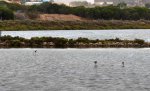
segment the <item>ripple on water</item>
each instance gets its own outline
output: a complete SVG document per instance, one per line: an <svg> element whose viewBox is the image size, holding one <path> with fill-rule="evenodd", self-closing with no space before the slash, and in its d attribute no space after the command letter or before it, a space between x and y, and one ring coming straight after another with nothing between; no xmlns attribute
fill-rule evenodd
<svg viewBox="0 0 150 91"><path fill-rule="evenodd" d="M37 57L32 55L33 49L1 49L0 52L0 91L57 91L149 91L150 81L150 63L149 59L150 49L89 49L68 49L70 50L64 49L37 49L38 51ZM123 60L126 63L124 68L121 64ZM96 68L93 62L98 61Z"/></svg>

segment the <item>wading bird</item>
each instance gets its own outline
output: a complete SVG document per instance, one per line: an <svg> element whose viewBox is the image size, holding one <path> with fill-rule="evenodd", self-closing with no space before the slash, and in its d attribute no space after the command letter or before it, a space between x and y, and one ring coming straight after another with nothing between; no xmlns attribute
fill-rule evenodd
<svg viewBox="0 0 150 91"><path fill-rule="evenodd" d="M33 54L35 56L36 56L37 50L35 50Z"/></svg>
<svg viewBox="0 0 150 91"><path fill-rule="evenodd" d="M94 65L95 63L94 67L97 68L97 61L94 61Z"/></svg>
<svg viewBox="0 0 150 91"><path fill-rule="evenodd" d="M122 62L122 66L123 68L125 64L126 63Z"/></svg>

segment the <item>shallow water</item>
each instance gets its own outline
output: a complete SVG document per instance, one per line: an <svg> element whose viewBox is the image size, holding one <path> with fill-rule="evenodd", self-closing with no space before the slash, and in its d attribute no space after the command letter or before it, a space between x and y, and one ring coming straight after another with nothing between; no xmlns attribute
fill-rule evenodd
<svg viewBox="0 0 150 91"><path fill-rule="evenodd" d="M142 39L146 41L149 41L150 43L150 29L129 29L125 30L59 30L55 31L57 30L51 31L53 30L47 31L2 31L2 35L20 36L22 37L29 38L38 36L39 37L45 36L50 37L50 36L53 37L60 37L71 38L75 38L82 37L92 39L108 39L117 38L115 37L122 39L128 39L132 40L138 38L138 39Z"/></svg>
<svg viewBox="0 0 150 91"><path fill-rule="evenodd" d="M143 49L37 49L38 50L36 54L34 52L35 49L0 49L0 91L150 91L150 53L150 49ZM98 61L97 67L94 65L93 61ZM125 67L122 67L121 63L124 61L125 63Z"/></svg>

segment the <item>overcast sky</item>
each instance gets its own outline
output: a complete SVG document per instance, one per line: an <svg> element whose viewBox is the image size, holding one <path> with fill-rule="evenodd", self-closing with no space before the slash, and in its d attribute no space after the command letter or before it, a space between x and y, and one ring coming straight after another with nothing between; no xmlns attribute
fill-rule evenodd
<svg viewBox="0 0 150 91"><path fill-rule="evenodd" d="M68 3L72 1L87 1L93 3L95 1L93 0L55 0L53 1L59 2L63 2Z"/></svg>

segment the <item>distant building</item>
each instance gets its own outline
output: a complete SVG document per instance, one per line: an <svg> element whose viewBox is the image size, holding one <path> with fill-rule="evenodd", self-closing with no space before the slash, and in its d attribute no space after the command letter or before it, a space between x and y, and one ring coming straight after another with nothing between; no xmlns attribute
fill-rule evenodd
<svg viewBox="0 0 150 91"><path fill-rule="evenodd" d="M74 2L70 2L69 5L69 6L73 7L82 6L89 6L91 4L86 1L72 1Z"/></svg>
<svg viewBox="0 0 150 91"><path fill-rule="evenodd" d="M94 0L95 5L103 5L101 6L106 5L112 5L110 4L115 5L116 5L123 2L127 4L127 6L131 7L134 6L145 6L143 5L147 2L150 2L150 0Z"/></svg>
<svg viewBox="0 0 150 91"><path fill-rule="evenodd" d="M115 3L113 2L106 2L106 5L113 5Z"/></svg>
<svg viewBox="0 0 150 91"><path fill-rule="evenodd" d="M101 6L110 5L115 5L117 1L118 0L95 0L94 3L96 5L103 5Z"/></svg>
<svg viewBox="0 0 150 91"><path fill-rule="evenodd" d="M54 0L22 0L22 4L27 5L38 5L44 2L54 2Z"/></svg>
<svg viewBox="0 0 150 91"><path fill-rule="evenodd" d="M28 6L33 5L39 5L43 2L25 2L24 5L30 5Z"/></svg>

